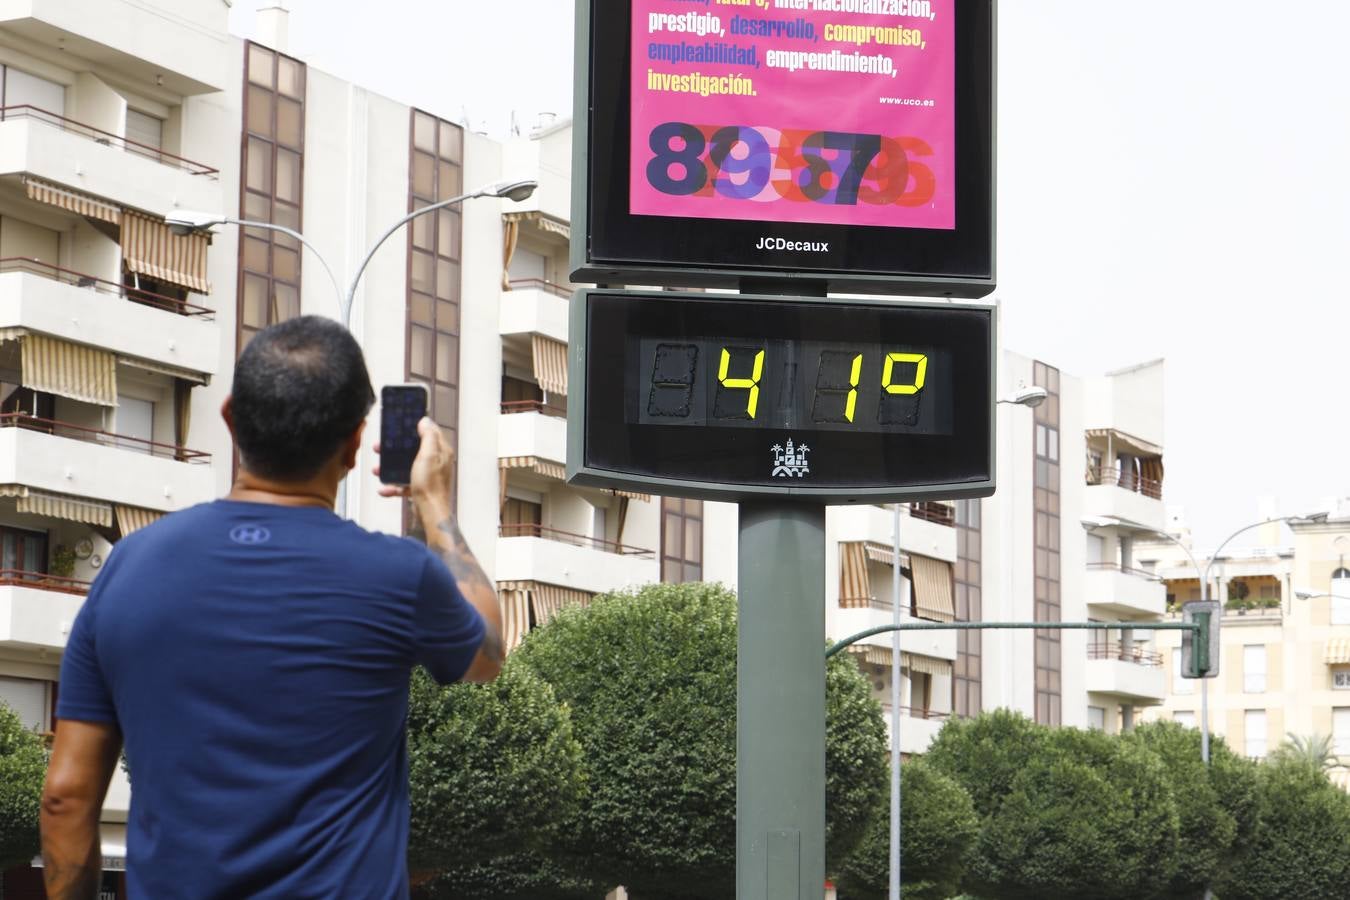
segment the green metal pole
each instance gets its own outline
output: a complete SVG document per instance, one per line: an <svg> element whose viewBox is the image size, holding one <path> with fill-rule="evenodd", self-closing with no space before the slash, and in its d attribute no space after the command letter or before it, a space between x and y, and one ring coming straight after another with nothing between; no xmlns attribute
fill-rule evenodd
<svg viewBox="0 0 1350 900"><path fill-rule="evenodd" d="M739 622L737 688L737 900L821 900L825 878L825 655L825 507L781 502L742 503L739 513Z"/></svg>

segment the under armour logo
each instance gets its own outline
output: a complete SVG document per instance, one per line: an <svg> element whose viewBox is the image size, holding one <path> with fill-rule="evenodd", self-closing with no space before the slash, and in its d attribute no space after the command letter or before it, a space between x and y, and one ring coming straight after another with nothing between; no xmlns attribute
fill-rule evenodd
<svg viewBox="0 0 1350 900"><path fill-rule="evenodd" d="M229 534L231 540L241 545L258 545L268 542L271 537L270 530L264 527L255 525L239 525L232 529Z"/></svg>

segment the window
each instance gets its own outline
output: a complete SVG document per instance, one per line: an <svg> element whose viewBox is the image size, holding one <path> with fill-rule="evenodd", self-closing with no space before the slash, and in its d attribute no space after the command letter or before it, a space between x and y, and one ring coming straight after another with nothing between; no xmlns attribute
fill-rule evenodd
<svg viewBox="0 0 1350 900"><path fill-rule="evenodd" d="M1176 711L1174 714L1174 721L1183 726L1188 728L1192 728L1196 727L1196 713L1193 711Z"/></svg>
<svg viewBox="0 0 1350 900"><path fill-rule="evenodd" d="M592 507L592 522L591 535L594 540L602 542L606 541L607 531L607 507L597 505Z"/></svg>
<svg viewBox="0 0 1350 900"><path fill-rule="evenodd" d="M152 402L119 394L113 430L119 439L116 444L121 448L149 454L152 449L148 442L153 441L154 427L154 406Z"/></svg>
<svg viewBox="0 0 1350 900"><path fill-rule="evenodd" d="M1183 678L1183 672L1182 651L1179 647L1171 650L1172 672L1172 694L1177 695L1191 695L1194 691L1194 683L1192 679Z"/></svg>
<svg viewBox="0 0 1350 900"><path fill-rule="evenodd" d="M157 150L162 149L163 141L163 120L133 109L128 109L126 116L126 138L130 141Z"/></svg>
<svg viewBox="0 0 1350 900"><path fill-rule="evenodd" d="M59 116L65 116L65 86L10 67L3 67L0 72L3 76L4 107L31 106Z"/></svg>
<svg viewBox="0 0 1350 900"><path fill-rule="evenodd" d="M442 429L452 450L458 450L460 359L460 301L461 212L457 206L416 217L407 227L408 253L406 373L409 380L426 384L431 398L430 416ZM414 109L410 114L408 212L454 197L462 192L463 131L458 126Z"/></svg>
<svg viewBox="0 0 1350 900"><path fill-rule="evenodd" d="M703 506L702 501L667 497L662 499L662 581L668 583L694 582L702 580L702 521Z"/></svg>
<svg viewBox="0 0 1350 900"><path fill-rule="evenodd" d="M34 731L41 732L49 731L51 727L50 706L48 699L49 683L44 681L4 677L0 677L0 702L8 706L18 715L25 726Z"/></svg>
<svg viewBox="0 0 1350 900"><path fill-rule="evenodd" d="M954 567L956 620L966 622L983 621L982 598L982 521L981 500L963 500L956 503L957 561ZM982 712L982 642L981 631L957 631L957 656L953 669L953 710L959 716L974 716Z"/></svg>
<svg viewBox="0 0 1350 900"><path fill-rule="evenodd" d="M1332 596L1331 603L1331 625L1345 625L1350 624L1350 570L1339 568L1332 575L1330 592Z"/></svg>
<svg viewBox="0 0 1350 900"><path fill-rule="evenodd" d="M542 504L512 497L508 497L503 507L501 532L503 537L520 536L540 536L542 519Z"/></svg>
<svg viewBox="0 0 1350 900"><path fill-rule="evenodd" d="M1245 755L1251 758L1262 758L1266 756L1267 750L1267 718L1265 710L1247 710L1244 717L1245 747Z"/></svg>
<svg viewBox="0 0 1350 900"><path fill-rule="evenodd" d="M47 537L46 533L0 527L0 570L5 578L14 578L17 573L47 573Z"/></svg>
<svg viewBox="0 0 1350 900"><path fill-rule="evenodd" d="M1343 707L1333 709L1333 752L1339 757L1350 757L1350 708Z"/></svg>
<svg viewBox="0 0 1350 900"><path fill-rule="evenodd" d="M1040 361L1033 364L1033 383L1047 390L1047 400L1033 410L1035 455L1032 477L1034 493L1034 620L1038 622L1058 622L1062 620L1060 566L1061 500L1061 469L1059 459L1059 443L1060 411L1059 406L1060 372ZM1060 725L1062 717L1062 647L1060 631L1036 631L1034 642L1035 646L1034 663L1035 719L1039 724Z"/></svg>
<svg viewBox="0 0 1350 900"><path fill-rule="evenodd" d="M1350 690L1350 669L1341 668L1333 671L1333 689L1340 690Z"/></svg>
<svg viewBox="0 0 1350 900"><path fill-rule="evenodd" d="M1243 667L1244 693L1264 693L1267 688L1267 662L1266 647L1262 645L1246 645L1243 652Z"/></svg>
<svg viewBox="0 0 1350 900"><path fill-rule="evenodd" d="M1090 729L1098 731L1105 731L1105 709L1100 707L1088 706L1088 725Z"/></svg>
<svg viewBox="0 0 1350 900"><path fill-rule="evenodd" d="M241 218L302 230L304 119L306 69L303 63L250 42L245 47L247 74L244 102L244 138L241 165ZM292 238L274 230L246 228L241 234L237 349L240 353L254 334L265 327L300 315L301 277L301 245Z"/></svg>

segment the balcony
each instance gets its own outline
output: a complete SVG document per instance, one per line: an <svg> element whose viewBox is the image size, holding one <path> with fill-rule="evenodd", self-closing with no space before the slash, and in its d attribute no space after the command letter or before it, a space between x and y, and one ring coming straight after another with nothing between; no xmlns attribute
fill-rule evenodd
<svg viewBox="0 0 1350 900"><path fill-rule="evenodd" d="M1084 583L1085 597L1089 606L1113 616L1131 619L1143 616L1161 618L1166 610L1166 586L1158 577L1145 571L1122 567L1115 563L1089 563Z"/></svg>
<svg viewBox="0 0 1350 900"><path fill-rule="evenodd" d="M173 511L213 499L215 485L208 454L20 414L0 415L0 484L17 484L44 491L159 511Z"/></svg>
<svg viewBox="0 0 1350 900"><path fill-rule="evenodd" d="M827 630L831 639L838 640L860 632L893 624L893 615L890 604L884 601L875 601L866 608L832 608L828 610ZM953 630L905 631L901 636L903 652L952 661L957 659L957 632ZM932 624L937 619L924 617L925 610L919 608L919 615L904 613L901 617L901 623ZM889 649L892 645L891 634L885 633L862 640L859 644L872 644Z"/></svg>
<svg viewBox="0 0 1350 900"><path fill-rule="evenodd" d="M28 106L0 108L0 175L30 174L48 181L125 206L160 215L176 207L209 210L223 208L223 196L215 168L168 154L50 112Z"/></svg>
<svg viewBox="0 0 1350 900"><path fill-rule="evenodd" d="M1166 685L1161 653L1124 645L1118 642L1095 642L1089 645L1085 677L1086 692L1111 695L1136 705L1156 705L1166 698Z"/></svg>
<svg viewBox="0 0 1350 900"><path fill-rule="evenodd" d="M1111 467L1094 467L1088 469L1084 501L1084 516L1118 519L1160 532L1165 526L1165 519L1161 483L1126 473Z"/></svg>
<svg viewBox="0 0 1350 900"><path fill-rule="evenodd" d="M954 563L957 557L956 529L944 523L946 517L927 508L944 504L916 504L909 514L901 516L900 533L902 551L915 553ZM840 541L868 541L889 546L892 542L893 516L891 509L871 505L857 505L832 509L830 513L835 525L836 539Z"/></svg>
<svg viewBox="0 0 1350 900"><path fill-rule="evenodd" d="M595 593L602 593L659 580L659 569L654 551L615 543L532 524L500 525L494 578L498 581L535 581Z"/></svg>
<svg viewBox="0 0 1350 900"><path fill-rule="evenodd" d="M131 83L161 83L166 90L186 96L225 90L229 82L230 38L227 31L227 4L209 3L202 0L146 3L135 0L0 0L0 25L23 41L54 51L59 49L124 75Z"/></svg>
<svg viewBox="0 0 1350 900"><path fill-rule="evenodd" d="M211 310L33 260L9 258L0 260L0 328L20 328L192 372L214 375L218 367L219 337Z"/></svg>
<svg viewBox="0 0 1350 900"><path fill-rule="evenodd" d="M0 570L0 645L11 650L20 649L43 651L59 651L64 648L69 630L89 588L90 584L72 579L15 570Z"/></svg>
<svg viewBox="0 0 1350 900"><path fill-rule="evenodd" d="M537 410L525 408L525 404L535 404L527 400L524 404L503 404L502 413L498 419L498 456L502 458L511 457L535 457L560 463L566 462L567 430L566 419L546 412L547 407L539 403Z"/></svg>
<svg viewBox="0 0 1350 900"><path fill-rule="evenodd" d="M539 279L518 279L510 282L511 290L502 292L499 323L501 336L519 334L539 334L564 343L568 340L568 310L572 289Z"/></svg>
<svg viewBox="0 0 1350 900"><path fill-rule="evenodd" d="M904 756L921 755L926 752L944 725L952 714L948 713L902 707L901 711L900 732L900 751ZM888 743L892 730L892 711L889 704L883 703L882 708Z"/></svg>

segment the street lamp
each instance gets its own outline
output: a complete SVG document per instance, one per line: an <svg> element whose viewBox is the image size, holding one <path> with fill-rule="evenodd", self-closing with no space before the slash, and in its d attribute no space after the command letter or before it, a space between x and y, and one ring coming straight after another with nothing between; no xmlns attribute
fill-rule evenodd
<svg viewBox="0 0 1350 900"><path fill-rule="evenodd" d="M891 732L891 798L890 821L890 858L895 863L890 867L889 900L900 900L901 877L900 818L902 805L901 796L900 762L901 658L901 632L898 627L892 631L891 700L892 715ZM892 548L893 570L892 589L893 623L896 627L901 625L900 549L901 504L893 504L893 533ZM1036 409L1049 397L1046 388L1039 386L1021 386L1011 394L996 401L996 405L1011 405Z"/></svg>
<svg viewBox="0 0 1350 900"><path fill-rule="evenodd" d="M495 197L520 202L530 197L539 184L533 179L501 181L415 210L394 223L375 242L356 271L345 293L340 288L331 268L314 247L298 232L288 227L271 223L238 219L206 212L183 210L175 210L164 217L172 233L183 235L207 230L216 225L227 224L271 230L285 234L300 242L312 252L328 274L335 291L341 323L349 329L355 293L361 277L378 250L389 237L415 218L479 197ZM337 501L337 513L345 519L347 512L347 478L340 483Z"/></svg>

